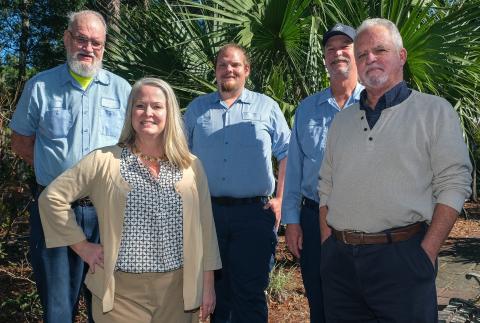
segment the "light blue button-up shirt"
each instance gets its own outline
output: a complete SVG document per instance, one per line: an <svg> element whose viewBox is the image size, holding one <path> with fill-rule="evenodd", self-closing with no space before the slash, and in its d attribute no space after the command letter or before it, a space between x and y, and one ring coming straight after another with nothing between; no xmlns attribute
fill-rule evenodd
<svg viewBox="0 0 480 323"><path fill-rule="evenodd" d="M273 175L271 158L272 154L277 160L281 160L287 156L290 131L283 115L277 103L268 96L244 89L241 95L230 108L222 101L218 92L200 96L190 103L184 116L190 147L193 153L199 157L203 164L208 178L210 192L212 196L247 197L272 195L275 187L275 180Z"/></svg>
<svg viewBox="0 0 480 323"><path fill-rule="evenodd" d="M52 69L37 74L27 82L9 126L13 130L23 136L35 136L34 153L34 168L37 182L41 185L46 186L61 173L75 164L85 155L97 148L117 143L122 129L127 105L127 100L131 87L125 79L105 70L101 70L94 78L87 88L83 90L76 80L70 75L67 65L63 64Z"/></svg>
<svg viewBox="0 0 480 323"><path fill-rule="evenodd" d="M327 133L331 123L335 115L340 109L333 96L330 87L304 99L297 108L289 147L287 167L282 206L282 223L286 224L293 223L300 223L300 214L301 204L303 196L318 202L319 198L317 189L319 172L326 146ZM358 84L351 96L344 105L345 108L359 101L360 93L364 87Z"/></svg>

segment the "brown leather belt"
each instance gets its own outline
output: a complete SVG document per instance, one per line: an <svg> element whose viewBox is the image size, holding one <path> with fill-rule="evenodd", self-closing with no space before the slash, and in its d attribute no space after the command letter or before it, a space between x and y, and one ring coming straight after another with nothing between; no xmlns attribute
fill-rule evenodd
<svg viewBox="0 0 480 323"><path fill-rule="evenodd" d="M332 231L337 240L341 241L346 244L354 245L377 244L385 244L389 243L398 242L410 239L412 236L421 231L424 226L424 222L418 222L411 225L404 227L396 229L391 230L387 232L373 233L367 233L359 231L347 230L343 231L339 231L332 228Z"/></svg>

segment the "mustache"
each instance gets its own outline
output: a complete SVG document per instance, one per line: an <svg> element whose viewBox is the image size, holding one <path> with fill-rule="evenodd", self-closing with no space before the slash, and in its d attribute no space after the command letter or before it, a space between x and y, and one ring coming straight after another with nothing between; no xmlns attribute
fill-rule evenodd
<svg viewBox="0 0 480 323"><path fill-rule="evenodd" d="M75 57L79 56L77 55L82 55L90 57L95 58L95 56L92 51L90 54L89 52L81 51L79 51L75 53Z"/></svg>
<svg viewBox="0 0 480 323"><path fill-rule="evenodd" d="M340 56L340 57L335 58L332 62L332 64L335 64L341 62L350 63L350 60L348 58Z"/></svg>
<svg viewBox="0 0 480 323"><path fill-rule="evenodd" d="M375 63L370 65L369 66L367 70L367 73L372 70L375 69L381 69L383 72L383 67Z"/></svg>

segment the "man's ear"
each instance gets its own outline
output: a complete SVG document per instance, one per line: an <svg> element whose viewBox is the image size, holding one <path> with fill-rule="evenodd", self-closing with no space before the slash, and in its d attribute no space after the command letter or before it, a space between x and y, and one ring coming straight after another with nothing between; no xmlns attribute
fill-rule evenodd
<svg viewBox="0 0 480 323"><path fill-rule="evenodd" d="M404 66L406 62L407 58L407 50L404 48L402 48L399 53L400 58L402 62L402 66Z"/></svg>

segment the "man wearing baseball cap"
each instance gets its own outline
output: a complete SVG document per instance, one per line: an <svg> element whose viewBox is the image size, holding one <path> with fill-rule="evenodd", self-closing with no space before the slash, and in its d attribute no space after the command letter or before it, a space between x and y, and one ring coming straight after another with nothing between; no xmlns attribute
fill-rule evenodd
<svg viewBox="0 0 480 323"><path fill-rule="evenodd" d="M328 71L330 79L330 87L304 99L297 108L289 146L286 178L282 208L282 223L287 225L285 237L289 249L300 261L302 275L307 297L309 302L311 323L325 322L324 318L322 288L320 273L320 259L319 198L317 188L319 171L326 146L326 136L331 123L336 113L359 101L360 93L364 88L357 81L357 72L354 58L353 43L356 34L354 28L338 23L325 33L323 39L325 65Z"/></svg>

